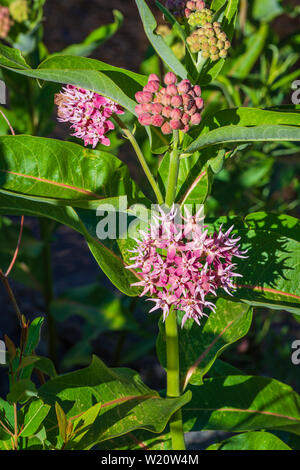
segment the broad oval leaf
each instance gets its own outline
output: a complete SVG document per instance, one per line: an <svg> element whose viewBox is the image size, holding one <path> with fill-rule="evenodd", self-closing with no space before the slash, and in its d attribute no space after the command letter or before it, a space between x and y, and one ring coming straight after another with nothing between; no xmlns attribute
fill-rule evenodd
<svg viewBox="0 0 300 470"><path fill-rule="evenodd" d="M179 342L182 386L185 388L189 382L195 384L201 384L204 376L224 350L247 334L252 322L252 310L249 306L234 302L218 299L216 303L216 312L210 314L207 319L203 318L199 327L193 320L188 320L182 329L180 327L183 312L177 315L179 330ZM157 342L157 351L159 359L164 367L166 363L166 350L164 324L160 321L160 331Z"/></svg>
<svg viewBox="0 0 300 470"><path fill-rule="evenodd" d="M255 376L235 375L204 380L202 387L190 386L193 396L192 400L183 410L184 419L193 424L193 430L222 430L232 432L250 431L263 429L268 430L283 430L300 435L300 397L291 387L271 378Z"/></svg>
<svg viewBox="0 0 300 470"><path fill-rule="evenodd" d="M236 281L237 290L233 294L236 299L258 306L265 306L275 309L284 309L293 313L300 313L300 294L299 277L300 255L300 221L292 216L270 214L259 212L247 215L244 219L238 218L221 218L213 225L215 229L223 223L224 230L234 224L236 233L240 236L243 249L248 249L247 258L237 260L237 272L244 276Z"/></svg>
<svg viewBox="0 0 300 470"><path fill-rule="evenodd" d="M129 369L108 369L99 358L94 357L90 366L84 369L66 374L49 381L39 389L39 396L52 407L57 400L69 419L87 410L96 403L101 403L100 413L89 430L80 441L80 449L89 449L99 442L114 438L141 428L156 433L162 432L173 413L187 403L191 398L190 392L178 398L161 398L158 393L144 385L137 373ZM54 441L57 434L57 424L55 413L52 408L46 420L46 427L49 431L49 439ZM75 443L73 448L77 448ZM77 386L73 387L75 382Z"/></svg>

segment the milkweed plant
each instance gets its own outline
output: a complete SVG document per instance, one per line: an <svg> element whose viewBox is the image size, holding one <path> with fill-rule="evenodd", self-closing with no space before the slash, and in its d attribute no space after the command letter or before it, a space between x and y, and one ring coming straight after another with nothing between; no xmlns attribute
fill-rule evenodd
<svg viewBox="0 0 300 470"><path fill-rule="evenodd" d="M211 94L219 77L234 76L232 71L245 64L236 57L235 27L239 12L239 0L214 0L210 2L178 0L156 2L158 23L145 0L135 1L149 44L150 61L137 73L85 57L116 31L122 22L121 13L114 12L115 20L105 31L100 27L82 43L69 46L59 53L50 54L40 41L43 1L4 1L0 7L0 60L2 79L12 91L10 108L1 107L4 130L0 138L0 211L3 216L22 216L16 251L7 271L1 266L0 275L17 315L22 331L18 347L5 335L9 376L9 391L5 400L0 398L0 449L86 449L186 450L185 434L192 431L219 430L231 433L222 443L213 444L210 448L265 448L288 449L300 436L300 397L291 387L269 377L247 375L219 358L223 351L248 333L252 321L253 307L287 311L295 315L300 313L299 269L299 220L282 213L254 212L235 214L231 211L218 217L210 213L209 197L216 177L228 163L235 165L236 153L248 151L253 145L296 146L300 139L300 118L298 105L280 105L257 108L244 104L229 106L211 107ZM24 216L39 217L44 238L43 258L49 257L50 226L53 221L70 227L83 236L100 268L121 293L133 298L140 296L157 326L156 356L166 374L166 389L159 392L149 388L133 370L126 368L109 368L95 355L88 367L59 375L55 367L54 319L51 314L50 272L46 270L44 287L50 358L35 354L44 317L28 322L17 302L9 280L21 251ZM47 137L53 105L58 125L70 135L66 141ZM14 89L25 87L31 112L13 114L20 104ZM168 28L179 48L162 33L162 28Z"/></svg>

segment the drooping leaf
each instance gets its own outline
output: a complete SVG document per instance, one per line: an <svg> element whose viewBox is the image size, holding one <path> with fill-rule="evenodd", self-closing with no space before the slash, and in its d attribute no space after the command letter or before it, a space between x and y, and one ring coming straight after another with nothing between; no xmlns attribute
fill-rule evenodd
<svg viewBox="0 0 300 470"><path fill-rule="evenodd" d="M187 148L184 152L192 154L198 150L211 146L225 144L229 144L231 148L241 143L262 142L300 141L300 127L279 125L260 125L252 127L232 126L226 126L215 129L206 134L200 136L191 144Z"/></svg>
<svg viewBox="0 0 300 470"><path fill-rule="evenodd" d="M252 311L249 306L234 302L226 301L222 299L218 299L216 303L216 313L211 313L206 321L203 317L200 328L193 320L188 320L182 329L180 328L183 312L177 315L179 326L179 331L180 363L182 383L184 389L189 382L193 384L201 384L204 376L209 370L216 360L228 346L246 335L250 327L252 319ZM160 361L165 368L166 362L166 350L164 324L160 322L160 331L157 343L157 350Z"/></svg>
<svg viewBox="0 0 300 470"><path fill-rule="evenodd" d="M187 71L177 58L169 46L164 42L163 38L155 33L157 26L157 22L152 14L150 9L144 0L135 0L137 5L144 28L147 36L150 42L157 53L170 69L178 76L183 79L187 78Z"/></svg>
<svg viewBox="0 0 300 470"><path fill-rule="evenodd" d="M239 434L219 443L214 444L207 448L207 450L271 450L290 450L292 449L276 436L270 433L266 432L246 432L248 433Z"/></svg>
<svg viewBox="0 0 300 470"><path fill-rule="evenodd" d="M204 384L200 386L190 386L193 396L191 402L184 407L183 412L184 418L193 424L193 430L222 430L232 432L252 431L259 430L283 430L300 435L300 397L291 387L272 378L253 376L235 375L204 380Z"/></svg>
<svg viewBox="0 0 300 470"><path fill-rule="evenodd" d="M147 79L142 75L112 66L96 60L83 57L69 56L54 54L41 63L37 69L33 69L22 67L18 62L16 66L10 59L11 55L15 55L11 48L0 44L0 65L8 69L32 78L65 84L70 84L94 91L115 101L133 113L136 103L133 99L135 92L139 91L146 83Z"/></svg>
<svg viewBox="0 0 300 470"><path fill-rule="evenodd" d="M84 369L66 374L49 381L39 389L39 395L47 404L54 405L54 401L58 401L69 419L87 410L96 403L101 403L101 410L94 423L80 441L80 449L89 449L97 443L109 439L114 438L141 428L156 433L162 432L172 414L190 400L190 393L186 394L178 399L164 399L156 392L144 385L138 375L130 369L109 369L95 356L90 366ZM46 420L48 430L54 428L49 434L49 439L54 439L57 434L57 424L55 416L51 410ZM74 387L75 382L78 386Z"/></svg>
<svg viewBox="0 0 300 470"><path fill-rule="evenodd" d="M298 219L283 214L279 215L258 212L250 214L243 219L237 218L220 218L217 223L212 225L216 228L224 223L222 231L234 224L236 233L240 236L243 249L248 249L247 258L237 260L237 272L244 276L236 281L237 289L233 294L235 298L253 305L264 306L275 309L284 309L293 313L300 313L300 289L298 279L298 274L300 254L300 224ZM220 295L224 294L220 290Z"/></svg>

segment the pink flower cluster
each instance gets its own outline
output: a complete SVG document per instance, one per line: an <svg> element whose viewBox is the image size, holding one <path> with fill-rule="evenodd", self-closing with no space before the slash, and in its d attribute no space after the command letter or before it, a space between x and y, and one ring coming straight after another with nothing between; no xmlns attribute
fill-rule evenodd
<svg viewBox="0 0 300 470"><path fill-rule="evenodd" d="M160 208L160 216L156 216L154 222L146 232L140 231L142 239L137 241L137 248L132 251L135 255L131 259L134 263L127 268L137 270L141 280L132 285L144 288L141 296L148 294L155 305L149 312L162 308L164 321L169 312L172 305L175 310L184 312L182 326L189 317L199 324L201 316L207 316L203 309L215 310L215 304L205 299L209 295L216 296L216 290L221 287L230 295L233 288L233 278L242 276L235 272L236 264L232 262L234 257L244 258L245 251L240 251L238 243L241 237L235 238L231 235L233 226L223 234L222 227L210 237L206 228L199 223L203 219L199 218L199 214L193 216L187 212L187 217L182 217L185 223L176 223L175 218L178 211L173 207L167 214Z"/></svg>
<svg viewBox="0 0 300 470"><path fill-rule="evenodd" d="M136 101L139 103L135 109L140 123L145 126L150 125L160 127L163 134L170 134L175 130L181 130L186 133L191 126L200 124L201 118L201 113L204 103L201 97L201 89L199 85L193 86L189 80L185 79L178 83L176 75L172 72L168 72L164 78L165 87L160 88L160 79L154 74L150 75L146 86L140 91L135 94Z"/></svg>
<svg viewBox="0 0 300 470"><path fill-rule="evenodd" d="M55 95L55 103L58 107L58 121L63 122L70 122L72 127L75 131L72 135L84 140L84 145L92 145L94 149L99 142L106 146L110 146L110 141L105 134L109 131L114 129L114 124L108 119L114 114L124 114L123 109L111 100L100 95L100 94L71 85L67 85L60 93Z"/></svg>

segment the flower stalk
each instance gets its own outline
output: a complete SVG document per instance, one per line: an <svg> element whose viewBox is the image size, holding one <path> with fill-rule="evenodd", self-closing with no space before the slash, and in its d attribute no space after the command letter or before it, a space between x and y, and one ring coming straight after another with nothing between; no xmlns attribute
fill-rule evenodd
<svg viewBox="0 0 300 470"><path fill-rule="evenodd" d="M113 118L114 118L115 122L119 125L127 139L129 140L136 154L146 176L156 196L157 200L159 204L163 204L164 200L160 190L152 173L141 150L139 145L134 136L119 117L114 114Z"/></svg>

